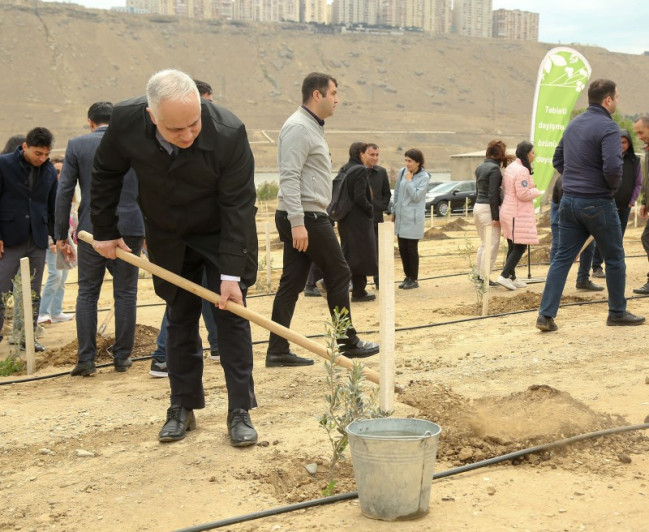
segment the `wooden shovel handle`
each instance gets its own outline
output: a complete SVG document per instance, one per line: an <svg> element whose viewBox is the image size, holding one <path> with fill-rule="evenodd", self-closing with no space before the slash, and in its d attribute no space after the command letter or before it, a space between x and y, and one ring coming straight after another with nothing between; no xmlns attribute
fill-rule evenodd
<svg viewBox="0 0 649 532"><path fill-rule="evenodd" d="M242 305L229 301L225 304L225 309L278 335L308 350L313 353L331 361L331 349L275 322L253 311ZM214 304L218 304L220 300L219 294L209 290L147 260L125 251L118 247L115 252L118 258L125 261L192 293ZM363 366L362 370L365 377L370 381L376 384L380 384L379 373L369 368ZM342 355L338 355L335 359L336 364L351 370L354 364L350 359ZM91 245L94 241L93 236L85 231L78 232L78 238Z"/></svg>

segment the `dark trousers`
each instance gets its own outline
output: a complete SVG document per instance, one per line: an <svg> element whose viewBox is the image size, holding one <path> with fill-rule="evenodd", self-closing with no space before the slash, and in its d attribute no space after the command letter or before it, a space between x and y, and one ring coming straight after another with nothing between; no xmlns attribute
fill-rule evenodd
<svg viewBox="0 0 649 532"><path fill-rule="evenodd" d="M320 268L314 263L312 263L309 270L308 277L306 283L306 288L315 288L317 281L323 278L323 274Z"/></svg>
<svg viewBox="0 0 649 532"><path fill-rule="evenodd" d="M508 248L505 264L501 273L502 277L516 280L515 269L527 248L527 244L516 244L511 240L507 238Z"/></svg>
<svg viewBox="0 0 649 532"><path fill-rule="evenodd" d="M367 294L366 288L367 284L367 277L364 275L356 274L352 274L351 278L352 286L352 296L357 297L361 297Z"/></svg>
<svg viewBox="0 0 649 532"><path fill-rule="evenodd" d="M30 234L26 242L17 246L4 247L4 253L0 261L0 333L1 333L4 322L5 305L1 297L9 293L12 289L12 282L20 268L20 260L25 257L29 257L29 269L32 277L31 281L32 299L33 325L35 328L40 305L41 284L45 265L46 249L37 248ZM14 310L18 306L22 307L22 301L14 302Z"/></svg>
<svg viewBox="0 0 649 532"><path fill-rule="evenodd" d="M275 220L280 238L284 244L283 257L283 271L278 290L273 303L272 320L286 327L290 326L298 296L304 288L312 261L322 270L323 277L327 290L327 302L331 314L336 307L350 309L349 286L351 274L329 219L325 214L305 212L304 220L309 239L309 244L306 252L299 252L293 246L291 228L286 211L276 211ZM269 342L268 353L280 354L289 352L289 344L287 340L271 332ZM340 342L353 345L359 341L355 330L351 325L346 334L348 338ZM351 321L351 311L349 317Z"/></svg>
<svg viewBox="0 0 649 532"><path fill-rule="evenodd" d="M97 334L97 304L107 268L113 277L113 293L115 312L115 343L113 349L114 359L122 360L130 356L134 343L136 323L136 313L138 274L138 268L120 259L110 260L100 255L87 243L79 240L77 253L78 273L78 294L76 304L76 322L78 345L78 362L94 362L97 352L96 338ZM140 254L143 241L143 237L124 237L124 240L136 256Z"/></svg>
<svg viewBox="0 0 649 532"><path fill-rule="evenodd" d="M418 278L419 263L418 244L419 240L415 239L409 239L398 237L398 245L405 276L413 280L417 280Z"/></svg>
<svg viewBox="0 0 649 532"><path fill-rule="evenodd" d="M623 238L627 227L630 213L630 207L623 209L616 209L620 220L622 235ZM601 268L604 261L603 260L601 253L595 245L593 258L592 262L592 266L593 270ZM643 230L643 247L644 245L644 234L647 230L646 227L644 232Z"/></svg>
<svg viewBox="0 0 649 532"><path fill-rule="evenodd" d="M179 288L173 297L167 300L167 364L171 390L171 405L180 405L188 409L196 409L205 407L204 391L202 383L203 363L202 343L199 333L199 322L202 306L201 298L185 290ZM254 390L254 383L252 374L253 358L250 324L247 320L232 313L214 307L213 312L217 327L222 368L223 366L228 394L228 411L240 408L248 410L257 406ZM220 293L220 277L214 265L197 252L187 246L181 276L200 285L204 268L207 274L207 285L210 290ZM243 289L244 303L246 291Z"/></svg>

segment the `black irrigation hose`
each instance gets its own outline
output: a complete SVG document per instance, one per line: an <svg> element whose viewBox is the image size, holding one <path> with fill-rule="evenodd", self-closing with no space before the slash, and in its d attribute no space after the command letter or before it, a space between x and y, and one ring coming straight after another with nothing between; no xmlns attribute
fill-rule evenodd
<svg viewBox="0 0 649 532"><path fill-rule="evenodd" d="M517 451L441 472L433 475L433 480L451 476L527 455L567 445L588 439L626 432L649 429L649 423L618 427L593 432ZM212 522L176 530L176 532L199 532L223 527L303 509L354 499L358 497L358 492L350 492L337 495L294 504Z"/></svg>

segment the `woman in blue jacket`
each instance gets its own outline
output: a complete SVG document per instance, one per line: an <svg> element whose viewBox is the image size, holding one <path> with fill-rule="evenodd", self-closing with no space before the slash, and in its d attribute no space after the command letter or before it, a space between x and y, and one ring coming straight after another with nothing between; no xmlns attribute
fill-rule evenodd
<svg viewBox="0 0 649 532"><path fill-rule="evenodd" d="M404 281L400 284L398 288L407 289L418 288L418 277L419 265L418 242L424 236L425 218L425 199L430 175L423 169L424 161L423 153L417 149L409 149L405 154L405 167L399 171L395 187L393 220L395 224L395 233L398 238L398 245L405 275Z"/></svg>

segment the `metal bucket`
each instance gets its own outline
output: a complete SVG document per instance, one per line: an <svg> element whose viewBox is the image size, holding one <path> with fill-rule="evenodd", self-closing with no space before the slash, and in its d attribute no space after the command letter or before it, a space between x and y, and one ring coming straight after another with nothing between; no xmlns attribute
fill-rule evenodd
<svg viewBox="0 0 649 532"><path fill-rule="evenodd" d="M389 521L414 519L424 515L428 512L433 473L441 427L434 423L425 420L404 418L380 418L352 422L346 428L349 440L355 479L357 486L361 510L364 515L371 518Z"/></svg>

